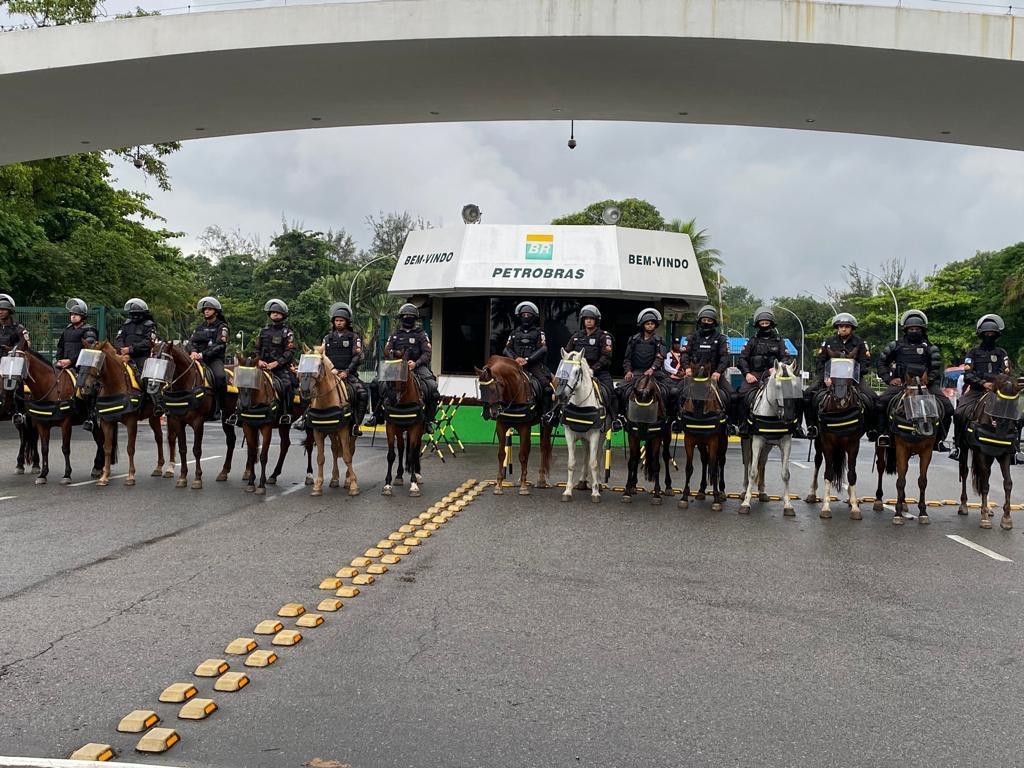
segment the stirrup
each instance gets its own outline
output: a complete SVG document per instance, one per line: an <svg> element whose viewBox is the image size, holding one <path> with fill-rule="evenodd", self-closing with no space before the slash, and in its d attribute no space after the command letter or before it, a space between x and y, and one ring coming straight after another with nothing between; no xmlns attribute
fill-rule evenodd
<svg viewBox="0 0 1024 768"><path fill-rule="evenodd" d="M305 429L305 416L301 416L293 422L291 424L292 429L299 430Z"/></svg>
<svg viewBox="0 0 1024 768"><path fill-rule="evenodd" d="M818 430L817 426L813 425L809 425L806 430L806 438L810 440L817 438L818 434Z"/></svg>
<svg viewBox="0 0 1024 768"><path fill-rule="evenodd" d="M82 427L87 431L92 432L95 425L93 419L87 419L83 422Z"/></svg>
<svg viewBox="0 0 1024 768"><path fill-rule="evenodd" d="M948 455L949 460L959 461L961 454L961 447L955 444L953 449Z"/></svg>
<svg viewBox="0 0 1024 768"><path fill-rule="evenodd" d="M285 413L279 418L278 423L279 425L286 426L290 425L292 422L290 414Z"/></svg>
<svg viewBox="0 0 1024 768"><path fill-rule="evenodd" d="M238 416L238 412L234 412L224 419L224 424L232 427L237 426Z"/></svg>
<svg viewBox="0 0 1024 768"><path fill-rule="evenodd" d="M23 426L25 422L25 418L23 414L16 412L12 417L12 421L15 426L19 427Z"/></svg>
<svg viewBox="0 0 1024 768"><path fill-rule="evenodd" d="M218 421L222 419L223 415L220 409L216 409L213 413L210 414L209 420L214 421Z"/></svg>
<svg viewBox="0 0 1024 768"><path fill-rule="evenodd" d="M877 437L876 444L877 447L887 448L891 446L890 435L882 433Z"/></svg>

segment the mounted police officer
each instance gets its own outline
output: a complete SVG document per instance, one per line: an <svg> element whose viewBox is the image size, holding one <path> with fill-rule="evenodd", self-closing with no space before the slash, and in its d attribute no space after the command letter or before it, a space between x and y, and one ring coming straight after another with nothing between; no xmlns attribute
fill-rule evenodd
<svg viewBox="0 0 1024 768"><path fill-rule="evenodd" d="M0 293L0 346L7 347L8 351L21 342L22 349L30 347L30 339L29 334L25 326L15 320L13 314L16 310L16 304L13 298L8 294Z"/></svg>
<svg viewBox="0 0 1024 768"><path fill-rule="evenodd" d="M214 391L215 407L209 419L218 421L222 416L227 384L224 363L229 335L229 327L225 320L220 302L215 297L207 296L198 301L196 310L202 313L203 320L195 329L189 340L192 349L191 356L192 360L201 361L209 369L214 379L215 387Z"/></svg>
<svg viewBox="0 0 1024 768"><path fill-rule="evenodd" d="M729 397L731 392L731 384L725 375L730 363L730 357L728 337L718 330L719 321L717 310L711 305L705 305L698 310L695 330L689 335L680 339L679 360L680 377L693 374L693 369L698 365L703 365L710 374L711 378Z"/></svg>
<svg viewBox="0 0 1024 768"><path fill-rule="evenodd" d="M663 317L656 308L646 307L637 316L637 326L641 329L628 339L624 352L624 382L618 389L619 413L626 413L629 397L635 385L635 378L644 375L654 375L657 385L661 391L668 418L673 419L675 415L667 398L666 377L663 367L664 361L668 354L668 349L663 338L657 334L657 329Z"/></svg>
<svg viewBox="0 0 1024 768"><path fill-rule="evenodd" d="M361 435L360 426L366 413L369 397L367 390L358 375L358 370L364 359L362 337L351 329L352 313L350 306L343 302L335 302L330 309L331 330L322 340L325 355L329 358L339 377L350 387L353 396L354 418L351 430L354 436Z"/></svg>
<svg viewBox="0 0 1024 768"><path fill-rule="evenodd" d="M816 382L804 392L804 414L807 425L807 437L813 439L818 433L818 410L815 399L824 389L831 386L832 382L827 376L829 361L834 358L851 359L857 364L860 378L858 384L865 410L865 419L867 426L867 433L870 440L876 440L878 433L875 422L877 410L876 395L866 382L866 377L870 364L870 352L867 342L854 333L859 324L855 316L845 311L834 316L832 323L835 333L823 342L815 358L816 374Z"/></svg>
<svg viewBox="0 0 1024 768"><path fill-rule="evenodd" d="M69 314L69 323L63 330L57 341L55 366L62 369L69 368L75 366L80 352L84 347L89 347L98 342L99 335L97 329L85 321L89 308L85 301L79 298L71 298L64 304Z"/></svg>
<svg viewBox="0 0 1024 768"><path fill-rule="evenodd" d="M532 379L535 383L535 390L541 397L540 407L543 412L549 411L553 391L551 385L553 377L544 360L547 354L547 344L545 334L537 325L539 310L534 302L522 301L515 307L515 313L520 325L511 331L502 354L515 360Z"/></svg>
<svg viewBox="0 0 1024 768"><path fill-rule="evenodd" d="M887 425L889 403L904 390L907 377L926 372L928 377L927 390L935 396L942 413L940 428L937 435L936 450L949 451L945 439L953 414L952 404L941 389L944 369L940 349L930 342L927 335L928 319L924 312L912 309L904 313L900 321L902 332L900 339L887 345L878 360L878 375L890 386L878 397L879 425ZM888 434L879 434L878 444L884 447L889 445Z"/></svg>
<svg viewBox="0 0 1024 768"><path fill-rule="evenodd" d="M406 359L410 372L417 377L424 399L424 408L427 431L433 432L439 397L437 380L429 366L432 354L432 348L428 334L421 328L415 327L420 312L412 303L405 303L398 309L399 328L389 336L384 349L384 359ZM378 404L376 417L370 423L377 423L383 420L382 410L384 401L383 385L378 382Z"/></svg>
<svg viewBox="0 0 1024 768"><path fill-rule="evenodd" d="M601 313L595 305L587 304L581 308L579 315L581 329L572 334L564 347L566 352L579 351L587 361L594 377L602 388L601 399L613 418L616 404L614 385L610 369L612 360L613 340L609 333L600 328Z"/></svg>
<svg viewBox="0 0 1024 768"><path fill-rule="evenodd" d="M125 304L123 310L129 319L122 326L115 338L114 345L122 356L127 357L130 364L134 369L137 380L141 383L141 372L146 359L150 356L153 344L158 341L155 322L145 301L138 298L131 298Z"/></svg>
<svg viewBox="0 0 1024 768"><path fill-rule="evenodd" d="M791 364L794 360L786 348L784 340L778 332L775 315L772 309L761 305L752 316L756 334L747 342L739 354L738 364L743 380L739 389L733 396L734 416L738 422L740 435L749 434L747 395L759 387L762 378L772 369L776 362ZM802 428L798 426L795 434L798 438L804 436Z"/></svg>
<svg viewBox="0 0 1024 768"><path fill-rule="evenodd" d="M272 298L264 305L264 311L268 316L269 322L259 333L255 347L257 359L257 367L269 371L275 378L280 388L282 412L278 422L283 426L291 423L290 413L294 391L297 382L291 370L296 345L293 330L285 323L290 311L284 300Z"/></svg>
<svg viewBox="0 0 1024 768"><path fill-rule="evenodd" d="M954 428L954 447L948 458L956 460L960 458L964 421L984 394L993 389L993 383L998 375L1010 375L1012 370L1011 360L1006 350L995 343L1005 328L1005 323L998 314L986 314L976 322L976 333L980 340L980 344L970 349L964 359L964 389L955 409Z"/></svg>

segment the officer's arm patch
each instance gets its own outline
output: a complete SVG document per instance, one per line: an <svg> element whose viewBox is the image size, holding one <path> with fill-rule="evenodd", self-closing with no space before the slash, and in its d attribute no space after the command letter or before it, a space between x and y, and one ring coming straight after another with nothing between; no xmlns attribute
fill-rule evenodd
<svg viewBox="0 0 1024 768"><path fill-rule="evenodd" d="M222 325L220 335L218 340L222 343L226 343L228 339L228 328L226 325Z"/></svg>

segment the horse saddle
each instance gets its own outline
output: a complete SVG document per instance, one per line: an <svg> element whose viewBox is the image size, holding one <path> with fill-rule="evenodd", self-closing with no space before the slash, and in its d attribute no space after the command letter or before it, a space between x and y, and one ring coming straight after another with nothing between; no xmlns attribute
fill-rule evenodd
<svg viewBox="0 0 1024 768"><path fill-rule="evenodd" d="M823 430L838 435L854 434L864 426L864 409L862 403L837 411L823 411L820 407L824 398L816 398L819 416L819 423Z"/></svg>
<svg viewBox="0 0 1024 768"><path fill-rule="evenodd" d="M1016 430L1012 428L1002 428L979 422L972 421L965 427L965 435L967 446L979 450L984 454L991 457L1000 457L1009 452L1017 452L1019 443L1017 439Z"/></svg>
<svg viewBox="0 0 1024 768"><path fill-rule="evenodd" d="M924 439L935 439L935 434L934 426L938 424L938 420L929 420L932 428L925 432L919 432L917 423L905 417L904 406L905 392L901 392L890 401L887 411L889 427L888 431L894 435L898 435L907 442L917 442Z"/></svg>

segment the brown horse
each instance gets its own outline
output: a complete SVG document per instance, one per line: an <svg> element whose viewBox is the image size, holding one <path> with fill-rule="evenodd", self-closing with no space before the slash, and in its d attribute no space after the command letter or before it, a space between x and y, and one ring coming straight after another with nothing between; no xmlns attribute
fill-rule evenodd
<svg viewBox="0 0 1024 768"><path fill-rule="evenodd" d="M12 420L19 435L19 448L16 459L16 474L24 474L26 462L30 465L32 474L38 474L40 470L39 438L30 414L24 413L25 408L19 406L20 401L23 407L23 395L25 388L23 375L10 376L0 367L0 420ZM0 346L0 355L7 357L10 350L7 346ZM0 366L2 366L2 357L0 357ZM22 364L16 364L20 368Z"/></svg>
<svg viewBox="0 0 1024 768"><path fill-rule="evenodd" d="M1012 530L1010 501L1012 491L1011 462L1017 450L1017 423L1021 416L1021 387L1009 376L999 375L993 383L992 389L981 397L970 412L964 414L964 441L970 449L972 488L981 498L981 528L990 529L992 525L988 498L993 463L998 462L1003 476L1004 503L1000 527L1005 530ZM962 489L958 514L967 515L967 450L960 450L959 471Z"/></svg>
<svg viewBox="0 0 1024 768"><path fill-rule="evenodd" d="M247 447L247 461L243 478L246 482L245 491L265 496L267 484L275 485L280 474L291 442L288 425L279 424L279 399L272 375L263 371L255 366L256 358L250 355L246 360L247 365L237 364L233 367L234 382L238 390L239 417ZM270 477L265 475L272 435L275 428L278 432L280 444L278 460ZM261 470L259 485L255 485L255 466L258 454ZM296 410L293 402L284 405L293 416Z"/></svg>
<svg viewBox="0 0 1024 768"><path fill-rule="evenodd" d="M386 496L393 496L393 485L402 485L404 469L408 468L410 476L409 496L418 497L422 494L419 485L422 480L420 472L422 439L425 428L424 417L424 398L417 377L410 371L407 358L381 360L378 378L383 399L388 449L388 467L382 494ZM398 460L397 474L393 478L392 472L396 456Z"/></svg>
<svg viewBox="0 0 1024 768"><path fill-rule="evenodd" d="M498 444L498 470L494 494L499 495L504 492L502 486L506 456L506 437L510 429L515 429L519 438L519 461L521 469L519 484L519 495L528 495L530 491L527 480L532 430L533 425L540 423L541 463L537 488L551 488L548 480L552 447L551 437L553 429L552 423L542 418L541 406L534 394L530 378L513 359L499 355L492 355L487 361L483 369L476 368L481 399L487 416L495 419Z"/></svg>
<svg viewBox="0 0 1024 768"><path fill-rule="evenodd" d="M148 394L162 406L166 413L169 445L177 444L181 454L181 465L176 487L183 488L187 485L188 468L186 447L186 427L191 427L193 432L193 453L195 460L195 478L191 485L193 489L202 489L202 445L205 423L215 410L214 383L212 377L199 361L191 359L186 347L177 343L157 342L143 374ZM216 481L225 481L230 471L236 440L234 429L221 421L226 439L226 457ZM224 410L234 410L236 394L226 394ZM173 477L173 458L168 475ZM147 370L158 375L147 377Z"/></svg>
<svg viewBox="0 0 1024 768"><path fill-rule="evenodd" d="M694 467L693 460L695 450L699 451L702 464L702 475L696 499L705 500L707 485L707 477L711 477L713 502L711 507L712 511L720 511L725 501L724 471L728 448L727 395L710 378L705 366L699 364L692 375L685 376L680 387L681 407L679 415L683 426L686 457L685 482L678 508L688 509L690 494L690 481Z"/></svg>
<svg viewBox="0 0 1024 768"><path fill-rule="evenodd" d="M104 487L109 484L111 466L116 459L117 424L125 424L127 432L128 475L123 483L128 487L136 484L134 458L139 419L148 419L156 441L158 460L152 476L163 475L164 458L162 429L159 417L155 415L151 398L142 404L142 392L134 383L127 363L109 342L103 341L86 350L79 356L79 391L88 398L95 397L98 420L92 431L102 430L103 439L104 465L96 485Z"/></svg>
<svg viewBox="0 0 1024 768"><path fill-rule="evenodd" d="M670 422L660 388L653 374L640 376L630 393L625 416L625 427L628 437L629 454L627 479L625 484L622 501L629 504L637 491L638 472L642 446L645 453L644 462L645 478L654 483L651 495L651 503L657 505L662 504L662 496L660 472L661 455L663 448L667 449L670 438ZM672 490L668 458L666 449L666 489L670 495Z"/></svg>
<svg viewBox="0 0 1024 768"><path fill-rule="evenodd" d="M927 373L916 375L908 376L903 393L892 400L889 407L890 425L890 446L876 449L876 464L879 471L879 484L874 508L877 512L882 507L881 474L883 466L886 474L897 474L897 500L893 520L893 525L903 525L905 521L904 515L908 510L906 498L906 478L911 457L917 456L919 461L919 474L918 523L930 524L925 497L927 482L927 473L934 449L936 429L941 413L937 402L927 388ZM880 460L879 453L884 457L884 465Z"/></svg>
<svg viewBox="0 0 1024 768"><path fill-rule="evenodd" d="M301 356L298 370L299 390L302 400L308 401L310 407L306 417L307 426L312 427L312 437L317 450L317 474L311 492L311 496L323 496L325 449L326 438L330 437L333 459L333 467L330 488L338 488L340 478L338 459L340 454L346 465L345 487L349 496L357 496L360 492L353 464L356 440L351 431L353 415L349 400L349 390L330 361L323 353L323 347L317 347L314 354L305 354Z"/></svg>

